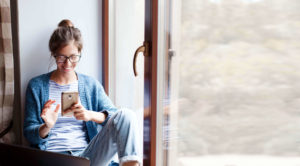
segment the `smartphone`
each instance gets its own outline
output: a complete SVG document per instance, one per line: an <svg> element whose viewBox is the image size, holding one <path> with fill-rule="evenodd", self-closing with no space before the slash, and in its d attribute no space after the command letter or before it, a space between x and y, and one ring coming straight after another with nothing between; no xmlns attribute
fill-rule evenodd
<svg viewBox="0 0 300 166"><path fill-rule="evenodd" d="M61 97L61 115L64 116L72 116L74 115L73 112L65 113L65 109L66 110L72 106L73 104L78 103L79 97L78 92L62 92Z"/></svg>

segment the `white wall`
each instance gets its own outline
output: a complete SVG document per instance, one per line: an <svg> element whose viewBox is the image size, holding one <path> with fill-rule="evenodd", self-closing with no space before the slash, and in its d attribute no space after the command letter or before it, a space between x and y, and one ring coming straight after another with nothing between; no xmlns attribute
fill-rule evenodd
<svg viewBox="0 0 300 166"><path fill-rule="evenodd" d="M24 100L26 87L29 80L33 77L47 72L55 68L56 68L55 63L52 59L53 68L49 70L50 60L50 52L48 48L48 42L52 33L62 19L70 19L74 24L77 27L81 30L84 44L82 54L82 58L77 68L77 71L94 77L101 81L101 75L102 71L101 68L102 60L101 51L102 41L101 43L102 21L101 12L102 10L101 1L97 0L50 0L18 0L19 33L20 55L21 94L22 110L24 107Z"/></svg>

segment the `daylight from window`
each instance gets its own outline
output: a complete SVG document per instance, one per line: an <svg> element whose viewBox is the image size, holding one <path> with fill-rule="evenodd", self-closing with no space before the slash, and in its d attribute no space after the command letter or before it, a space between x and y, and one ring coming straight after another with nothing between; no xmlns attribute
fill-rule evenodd
<svg viewBox="0 0 300 166"><path fill-rule="evenodd" d="M170 51L166 58L165 72L164 99L164 165L176 166L300 166L300 25L300 0L190 0L184 1L170 0L169 9L170 16L167 29L171 36L167 39L171 46L166 49L172 49L175 53L170 59ZM175 14L180 12L180 17Z"/></svg>

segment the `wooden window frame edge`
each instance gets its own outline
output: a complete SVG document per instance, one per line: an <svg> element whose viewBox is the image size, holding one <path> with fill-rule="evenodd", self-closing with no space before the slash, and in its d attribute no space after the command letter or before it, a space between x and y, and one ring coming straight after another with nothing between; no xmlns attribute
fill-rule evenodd
<svg viewBox="0 0 300 166"><path fill-rule="evenodd" d="M150 98L145 97L145 108L149 107L150 111L150 117L149 115L150 121L150 154L145 154L150 157L144 161L144 165L149 166L155 166L157 162L156 154L157 146L157 119L157 65L158 55L157 50L158 36L158 0L146 0L145 3L145 41L150 41L150 52L148 57L145 57L145 76L144 81L149 81L150 85L150 89L145 88L146 93L150 93Z"/></svg>
<svg viewBox="0 0 300 166"><path fill-rule="evenodd" d="M102 0L102 83L105 91L108 96L109 94L109 0Z"/></svg>

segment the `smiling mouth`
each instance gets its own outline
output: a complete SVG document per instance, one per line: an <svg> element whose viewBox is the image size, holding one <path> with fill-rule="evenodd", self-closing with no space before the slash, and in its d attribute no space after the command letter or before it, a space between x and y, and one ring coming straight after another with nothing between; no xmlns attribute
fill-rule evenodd
<svg viewBox="0 0 300 166"><path fill-rule="evenodd" d="M64 70L71 70L73 68L64 68Z"/></svg>

